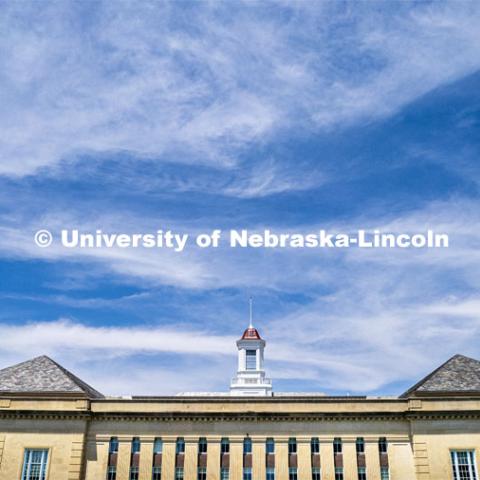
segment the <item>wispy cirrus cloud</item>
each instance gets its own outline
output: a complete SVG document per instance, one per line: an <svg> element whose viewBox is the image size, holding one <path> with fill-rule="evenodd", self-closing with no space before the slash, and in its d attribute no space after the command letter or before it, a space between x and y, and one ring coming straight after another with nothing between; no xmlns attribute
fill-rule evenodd
<svg viewBox="0 0 480 480"><path fill-rule="evenodd" d="M290 129L314 132L327 128L385 116L433 88L479 69L477 10L474 4L449 5L441 4L422 5L404 4L393 16L386 5L377 10L367 4L287 5L238 4L230 7L205 3L191 4L182 8L173 3L113 4L104 3L84 5L48 3L40 13L34 4L6 5L1 18L4 34L1 42L3 107L0 172L9 175L24 175L85 153L130 152L134 157L211 165L226 169L238 164L245 150L282 136ZM226 190L246 197L279 191L268 180L264 183L252 181Z"/></svg>

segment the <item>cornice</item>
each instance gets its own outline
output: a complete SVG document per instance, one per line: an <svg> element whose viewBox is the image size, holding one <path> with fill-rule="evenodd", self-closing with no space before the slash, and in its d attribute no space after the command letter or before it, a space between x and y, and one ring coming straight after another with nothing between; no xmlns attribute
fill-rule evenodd
<svg viewBox="0 0 480 480"><path fill-rule="evenodd" d="M222 422L274 423L283 422L373 422L428 420L480 419L480 410L448 411L424 411L386 412L357 412L353 413L343 412L306 413L302 412L280 413L257 412L234 413L217 412L201 413L154 412L150 413L140 412L107 412L77 411L51 411L29 410L0 410L0 419L32 419L55 420L87 420L93 422L155 422L192 422L199 423Z"/></svg>
<svg viewBox="0 0 480 480"><path fill-rule="evenodd" d="M0 419L33 419L56 420L88 420L92 418L91 412L87 411L62 411L20 410L15 410L12 409L8 410L0 410Z"/></svg>

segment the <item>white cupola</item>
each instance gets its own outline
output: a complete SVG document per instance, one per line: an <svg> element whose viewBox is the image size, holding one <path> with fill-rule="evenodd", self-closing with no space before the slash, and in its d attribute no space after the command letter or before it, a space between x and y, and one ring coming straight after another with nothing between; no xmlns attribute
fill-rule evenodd
<svg viewBox="0 0 480 480"><path fill-rule="evenodd" d="M250 301L250 322L249 326L244 332L241 338L236 342L238 350L238 368L236 377L232 379L230 387L230 394L242 396L272 396L272 384L271 379L265 377L264 364L264 350L266 343L261 337L257 329L252 326L252 306Z"/></svg>

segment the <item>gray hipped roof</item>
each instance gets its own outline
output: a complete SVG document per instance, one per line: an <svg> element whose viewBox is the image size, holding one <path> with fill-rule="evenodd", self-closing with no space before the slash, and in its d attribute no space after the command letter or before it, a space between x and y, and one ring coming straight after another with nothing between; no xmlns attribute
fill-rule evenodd
<svg viewBox="0 0 480 480"><path fill-rule="evenodd" d="M438 394L442 395L449 394L480 394L480 361L461 355L455 355L442 365L417 383L400 396L402 397L423 396Z"/></svg>
<svg viewBox="0 0 480 480"><path fill-rule="evenodd" d="M0 370L0 393L13 393L17 394L24 393L39 394L43 393L54 394L68 394L73 395L77 394L81 397L92 398L100 398L104 396L47 356L40 356L31 360Z"/></svg>

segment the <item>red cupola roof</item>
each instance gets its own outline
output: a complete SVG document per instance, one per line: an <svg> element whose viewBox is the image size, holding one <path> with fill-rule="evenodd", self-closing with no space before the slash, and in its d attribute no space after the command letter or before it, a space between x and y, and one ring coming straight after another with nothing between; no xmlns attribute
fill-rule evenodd
<svg viewBox="0 0 480 480"><path fill-rule="evenodd" d="M244 332L241 339L244 340L261 340L260 334L259 333L256 328L252 327L254 326L249 326Z"/></svg>

